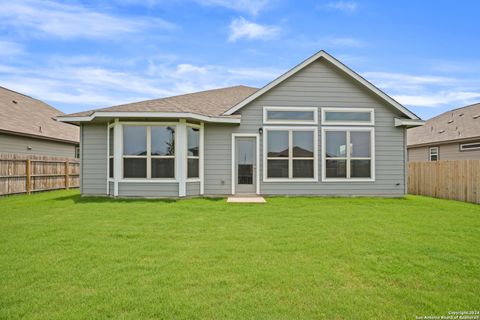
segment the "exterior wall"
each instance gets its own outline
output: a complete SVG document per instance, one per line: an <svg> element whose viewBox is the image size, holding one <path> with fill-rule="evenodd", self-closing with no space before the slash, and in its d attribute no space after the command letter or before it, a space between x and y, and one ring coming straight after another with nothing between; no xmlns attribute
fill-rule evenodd
<svg viewBox="0 0 480 320"><path fill-rule="evenodd" d="M440 160L480 160L480 150L460 151L460 143L450 143L435 145L431 145L435 147L439 146L439 152ZM408 161L429 161L429 146L422 146L420 147L413 147L408 149ZM469 143L467 142L461 142L464 143Z"/></svg>
<svg viewBox="0 0 480 320"><path fill-rule="evenodd" d="M81 193L84 195L106 195L107 191L107 124L86 124L81 126Z"/></svg>
<svg viewBox="0 0 480 320"><path fill-rule="evenodd" d="M130 197L178 197L178 183L174 182L169 183L159 182L119 182L119 196Z"/></svg>
<svg viewBox="0 0 480 320"><path fill-rule="evenodd" d="M196 196L200 195L200 182L188 182L187 180L186 187L186 195L189 196ZM178 192L177 195L178 197Z"/></svg>
<svg viewBox="0 0 480 320"><path fill-rule="evenodd" d="M263 182L263 163L260 163L260 194L270 195L280 194L293 195L332 195L337 196L360 195L401 196L405 194L405 150L404 129L394 127L394 117L403 117L399 112L335 69L333 65L317 61L299 72L242 109L242 122L240 126L209 124L205 124L205 195L220 195L231 194L231 133L258 133L258 129L263 127L263 106L319 107L318 113L320 118L321 107L342 107L349 108L354 107L373 108L375 113L375 162L376 178L374 182L323 182L319 181L315 182ZM321 153L321 124L319 123L318 149ZM263 162L263 139L261 136L260 147L260 162ZM319 153L318 158L318 170L320 178L322 168L321 157Z"/></svg>
<svg viewBox="0 0 480 320"><path fill-rule="evenodd" d="M0 153L14 153L21 154L42 155L64 157L75 157L75 144L72 144L54 141L36 138L4 133L0 133ZM31 147L31 150L28 150L27 147Z"/></svg>

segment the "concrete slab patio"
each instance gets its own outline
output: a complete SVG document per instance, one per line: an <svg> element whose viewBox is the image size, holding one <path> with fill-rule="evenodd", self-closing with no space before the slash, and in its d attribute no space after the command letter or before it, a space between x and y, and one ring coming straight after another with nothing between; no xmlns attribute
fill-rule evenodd
<svg viewBox="0 0 480 320"><path fill-rule="evenodd" d="M227 202L230 203L266 203L266 201L263 197L259 196L246 196L242 197L236 196L238 197L228 197Z"/></svg>

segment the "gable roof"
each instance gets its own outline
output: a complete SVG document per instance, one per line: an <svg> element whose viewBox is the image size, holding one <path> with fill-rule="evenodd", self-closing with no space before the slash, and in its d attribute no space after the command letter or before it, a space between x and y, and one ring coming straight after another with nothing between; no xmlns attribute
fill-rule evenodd
<svg viewBox="0 0 480 320"><path fill-rule="evenodd" d="M226 111L224 115L231 115L276 86L295 74L317 60L322 58L331 63L339 69L358 82L375 94L400 111L407 117L410 119L419 120L420 118L402 105L355 72L329 54L325 51L321 50L274 80L242 101Z"/></svg>
<svg viewBox="0 0 480 320"><path fill-rule="evenodd" d="M231 118L233 117L222 115L225 111L259 89L256 88L241 85L230 87L210 90L157 99L143 101L87 111L66 115L58 119L67 118L92 117L96 115L107 113L140 112L175 114L189 114L210 117Z"/></svg>
<svg viewBox="0 0 480 320"><path fill-rule="evenodd" d="M0 131L22 135L34 136L38 138L75 143L79 143L79 128L76 126L56 121L55 117L65 114L64 113L41 101L28 96L0 86Z"/></svg>
<svg viewBox="0 0 480 320"><path fill-rule="evenodd" d="M475 104L456 109L451 110L441 114L426 121L424 126L410 129L407 132L407 146L430 144L442 142L446 142L460 140L480 138L480 103Z"/></svg>

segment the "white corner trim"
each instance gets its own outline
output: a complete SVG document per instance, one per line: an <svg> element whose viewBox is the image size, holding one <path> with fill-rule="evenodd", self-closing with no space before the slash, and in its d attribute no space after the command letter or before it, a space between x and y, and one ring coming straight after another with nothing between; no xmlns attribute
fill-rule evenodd
<svg viewBox="0 0 480 320"><path fill-rule="evenodd" d="M243 133L232 133L231 142L231 148L232 152L231 153L231 191L233 196L235 193L235 158L236 152L235 139L238 137L250 137L255 138L256 142L256 162L255 166L256 166L255 172L256 176L256 194L260 194L260 162L259 164L260 158L259 154L260 152L260 144L259 140L260 138L259 134Z"/></svg>
<svg viewBox="0 0 480 320"><path fill-rule="evenodd" d="M425 122L424 120L417 119L419 120L408 119L404 119L396 118L395 117L394 122L395 127L413 127L422 126L426 123Z"/></svg>
<svg viewBox="0 0 480 320"><path fill-rule="evenodd" d="M115 119L114 130L114 196L118 196L119 194L118 184L121 179L123 179L122 168L123 140L123 135L122 124L119 123L118 119Z"/></svg>
<svg viewBox="0 0 480 320"><path fill-rule="evenodd" d="M263 106L263 123L266 124L297 124L314 125L318 124L318 107L290 107L268 106ZM281 120L268 120L268 111L280 111L289 112L302 111L313 112L313 120L287 120L289 119Z"/></svg>
<svg viewBox="0 0 480 320"><path fill-rule="evenodd" d="M322 169L321 180L323 182L342 182L346 183L365 182L375 182L375 173L376 169L375 160L375 127L322 127L321 136L322 140L321 145L321 165ZM370 132L371 136L371 154L370 158L371 164L371 178L326 178L326 159L325 155L326 139L325 131L366 131ZM347 146L350 142L347 134ZM349 158L347 154L346 158ZM348 166L348 160L347 163Z"/></svg>
<svg viewBox="0 0 480 320"><path fill-rule="evenodd" d="M107 128L107 146L106 155L107 167L106 178L107 182L106 187L106 195L109 196L110 190L110 123L108 123L106 124Z"/></svg>
<svg viewBox="0 0 480 320"><path fill-rule="evenodd" d="M264 126L263 129L263 182L288 182L292 183L301 182L318 182L318 126ZM292 133L291 135L290 131L309 131L313 132L314 136L314 155L313 159L314 163L314 178L267 178L268 167L267 169L268 163L267 157L268 149L268 140L267 142L268 131L289 131L289 146ZM292 172L290 157L284 159L289 161L289 172ZM296 158L292 158L292 162L293 160Z"/></svg>
<svg viewBox="0 0 480 320"><path fill-rule="evenodd" d="M183 197L186 196L186 191L187 169L187 133L187 125L185 120L181 119L177 126L177 130L175 139L176 151L175 149L176 157L176 163L175 167L176 175L179 185L178 187L179 193L179 197Z"/></svg>
<svg viewBox="0 0 480 320"><path fill-rule="evenodd" d="M325 107L321 109L321 125L355 125L363 126L367 125L367 126L375 124L375 113L373 108L353 108L331 107ZM326 112L349 112L370 113L370 121L332 121L326 120Z"/></svg>
<svg viewBox="0 0 480 320"><path fill-rule="evenodd" d="M200 191L200 195L204 195L204 184L205 186L204 179L204 132L205 128L204 126L204 122L200 122L200 133L199 150L200 154L199 161L199 167Z"/></svg>
<svg viewBox="0 0 480 320"><path fill-rule="evenodd" d="M282 82L318 59L322 58L328 61L342 71L364 86L375 94L400 111L406 116L411 119L420 119L416 115L368 81L326 52L321 50L294 67L265 86L231 108L224 113L226 115L231 115L249 103L256 99Z"/></svg>
<svg viewBox="0 0 480 320"><path fill-rule="evenodd" d="M223 117L207 116L193 113L185 112L115 112L97 111L88 116L60 116L56 119L61 122L89 122L96 118L174 118L193 119L202 121L206 122L219 123L224 123L239 124L241 120L240 118Z"/></svg>

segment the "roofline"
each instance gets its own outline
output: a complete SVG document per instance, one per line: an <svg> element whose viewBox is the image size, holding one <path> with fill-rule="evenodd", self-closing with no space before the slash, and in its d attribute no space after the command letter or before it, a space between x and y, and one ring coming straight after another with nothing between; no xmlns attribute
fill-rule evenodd
<svg viewBox="0 0 480 320"><path fill-rule="evenodd" d="M340 69L391 105L403 113L404 115L413 120L420 120L420 118L374 85L341 62L323 50L321 50L305 60L271 82L266 85L262 88L245 99L226 111L224 115L231 115L246 105L265 93L310 64L320 58L324 58L325 59Z"/></svg>
<svg viewBox="0 0 480 320"><path fill-rule="evenodd" d="M415 127L422 126L426 123L425 122L424 120L406 119L396 118L394 120L395 127L405 127L410 128Z"/></svg>
<svg viewBox="0 0 480 320"><path fill-rule="evenodd" d="M126 118L124 117L133 118L191 118L197 120L214 123L225 123L240 124L240 118L234 118L218 116L219 117L212 116L208 116L187 112L110 112L101 111L95 112L87 116L61 116L57 117L57 121L71 123L89 122L96 118L102 118L106 117L113 118Z"/></svg>
<svg viewBox="0 0 480 320"><path fill-rule="evenodd" d="M63 139L46 136L40 135L31 134L13 131L8 130L0 129L0 133L11 134L11 135L22 136L39 139L65 143L79 145L79 141Z"/></svg>
<svg viewBox="0 0 480 320"><path fill-rule="evenodd" d="M472 140L476 141L480 140L480 136L473 136L471 137L461 138L457 139L447 140L441 140L428 142L415 144L407 144L407 148L412 148L428 146L433 145L438 145L455 143L472 141Z"/></svg>

